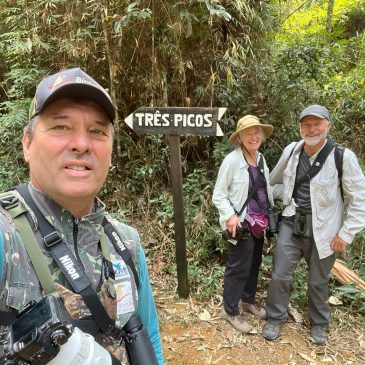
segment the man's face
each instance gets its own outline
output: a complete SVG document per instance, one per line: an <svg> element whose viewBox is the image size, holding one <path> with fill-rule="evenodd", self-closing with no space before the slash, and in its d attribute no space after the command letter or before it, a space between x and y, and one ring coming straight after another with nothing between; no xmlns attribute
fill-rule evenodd
<svg viewBox="0 0 365 365"><path fill-rule="evenodd" d="M102 108L97 104L91 101L74 101L68 98L59 98L46 108L37 119L31 136L23 134L23 150L25 159L29 164L31 181L34 187L46 194L66 209L70 204L80 203L80 208L88 205L91 210L94 198L101 188L106 178L111 163L112 143L112 125Z"/></svg>
<svg viewBox="0 0 365 365"><path fill-rule="evenodd" d="M307 145L312 147L318 145L322 144L326 138L330 128L330 123L326 119L322 119L318 117L314 116L308 116L303 118L300 124L300 134L302 138Z"/></svg>

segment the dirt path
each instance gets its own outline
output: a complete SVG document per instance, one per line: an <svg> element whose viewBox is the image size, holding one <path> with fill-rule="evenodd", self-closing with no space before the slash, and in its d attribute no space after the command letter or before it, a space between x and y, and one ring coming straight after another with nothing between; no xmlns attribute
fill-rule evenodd
<svg viewBox="0 0 365 365"><path fill-rule="evenodd" d="M329 340L326 346L320 347L311 344L308 338L308 328L305 321L297 324L293 319L283 326L282 334L278 341L272 342L266 341L261 335L261 330L264 322L248 315L249 320L256 327L256 333L248 335L242 335L235 331L224 321L220 319L221 305L219 298L217 298L217 303L200 303L192 299L182 300L165 288L159 287L155 292L155 296L160 319L161 333L166 365L203 365L208 364L231 365L235 364L246 365L286 365L297 365L301 364L316 365L329 364L352 365L365 365L365 329L359 323L359 318L333 308L333 320ZM155 280L156 284L162 282Z"/></svg>

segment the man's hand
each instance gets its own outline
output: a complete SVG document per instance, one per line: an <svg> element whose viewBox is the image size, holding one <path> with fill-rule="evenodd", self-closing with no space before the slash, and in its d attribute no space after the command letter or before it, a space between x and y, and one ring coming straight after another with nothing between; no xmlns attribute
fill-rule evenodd
<svg viewBox="0 0 365 365"><path fill-rule="evenodd" d="M337 235L336 235L331 242L330 246L331 248L334 252L339 252L341 253L345 251L348 245L348 243L341 238Z"/></svg>
<svg viewBox="0 0 365 365"><path fill-rule="evenodd" d="M236 214L234 214L226 221L226 225L227 229L232 235L232 237L235 237L236 235L236 230L237 224L240 228L241 226L241 224L239 219Z"/></svg>

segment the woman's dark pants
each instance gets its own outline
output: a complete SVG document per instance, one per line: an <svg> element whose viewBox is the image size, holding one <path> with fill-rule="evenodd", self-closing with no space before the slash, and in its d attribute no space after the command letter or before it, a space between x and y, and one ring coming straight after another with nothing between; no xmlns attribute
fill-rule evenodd
<svg viewBox="0 0 365 365"><path fill-rule="evenodd" d="M259 271L262 260L262 254L264 241L264 237L259 239L249 236L249 238L242 240L238 240L236 246L228 242L228 247L226 267L224 278L224 289L223 293L224 307L225 312L230 315L239 315L239 308L238 306L240 299L244 302L249 303L254 303L257 287Z"/></svg>

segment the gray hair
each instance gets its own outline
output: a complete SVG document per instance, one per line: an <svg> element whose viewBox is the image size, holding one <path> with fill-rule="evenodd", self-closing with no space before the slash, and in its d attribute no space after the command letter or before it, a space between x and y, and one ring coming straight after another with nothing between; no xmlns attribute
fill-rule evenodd
<svg viewBox="0 0 365 365"><path fill-rule="evenodd" d="M36 117L31 118L28 123L23 129L24 133L28 135L30 139L32 138L34 131L35 124L38 118L38 116L34 116Z"/></svg>
<svg viewBox="0 0 365 365"><path fill-rule="evenodd" d="M260 131L262 135L262 140L264 143L267 137L265 131L263 127L259 126Z"/></svg>

